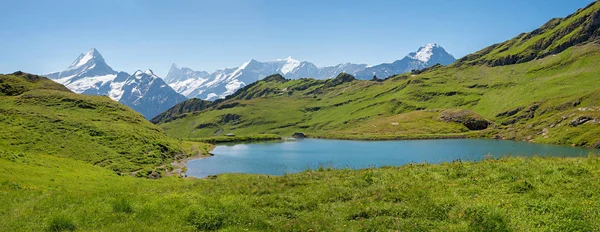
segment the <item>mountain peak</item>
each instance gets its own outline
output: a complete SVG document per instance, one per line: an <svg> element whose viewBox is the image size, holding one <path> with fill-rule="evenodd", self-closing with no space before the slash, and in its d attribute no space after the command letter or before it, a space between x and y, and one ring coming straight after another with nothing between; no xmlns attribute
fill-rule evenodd
<svg viewBox="0 0 600 232"><path fill-rule="evenodd" d="M250 65L250 64L259 63L258 61L254 59L250 59L250 60L241 65L238 69L244 69Z"/></svg>
<svg viewBox="0 0 600 232"><path fill-rule="evenodd" d="M293 71L295 68L299 66L301 62L300 61L295 59L291 56L286 57L288 58L282 59L277 59L276 62L283 63L283 65L280 69L280 70L283 74L287 74Z"/></svg>
<svg viewBox="0 0 600 232"><path fill-rule="evenodd" d="M75 68L83 66L91 61L100 61L104 62L104 60L102 56L95 48L91 48L89 51L84 54L80 54L79 56L72 64L69 68Z"/></svg>
<svg viewBox="0 0 600 232"><path fill-rule="evenodd" d="M275 60L280 62L283 61L284 61L288 63L292 63L299 62L299 61L291 56L289 56L283 59L279 59Z"/></svg>
<svg viewBox="0 0 600 232"><path fill-rule="evenodd" d="M440 48L440 46L434 43L429 43L422 47L420 47L416 53L412 53L408 56L414 59L416 59L426 63L429 61L434 52L434 48Z"/></svg>
<svg viewBox="0 0 600 232"><path fill-rule="evenodd" d="M147 69L144 73L149 75L154 76L154 74L152 70L151 69Z"/></svg>
<svg viewBox="0 0 600 232"><path fill-rule="evenodd" d="M425 63L433 63L431 64L440 63L446 65L451 63L456 59L452 55L447 52L443 47L436 43L429 43L424 46L419 48L416 52L411 53L406 57L413 59L418 60Z"/></svg>

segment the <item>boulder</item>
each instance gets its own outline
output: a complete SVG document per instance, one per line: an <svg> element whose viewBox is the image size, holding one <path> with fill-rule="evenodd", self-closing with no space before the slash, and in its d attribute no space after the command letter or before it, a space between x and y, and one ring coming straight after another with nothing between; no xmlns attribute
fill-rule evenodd
<svg viewBox="0 0 600 232"><path fill-rule="evenodd" d="M161 178L161 174L159 172L153 171L147 175L147 178L150 179L157 179Z"/></svg>
<svg viewBox="0 0 600 232"><path fill-rule="evenodd" d="M457 109L452 110L446 110L440 113L439 119L446 122L453 122L462 124L470 130L482 130L487 128L491 123L485 119L481 116L476 113L469 110Z"/></svg>
<svg viewBox="0 0 600 232"><path fill-rule="evenodd" d="M298 139L302 139L306 137L304 133L299 132L295 132L292 136L294 138Z"/></svg>
<svg viewBox="0 0 600 232"><path fill-rule="evenodd" d="M591 120L592 120L592 118L587 116L581 116L569 122L569 125L575 127L585 123Z"/></svg>

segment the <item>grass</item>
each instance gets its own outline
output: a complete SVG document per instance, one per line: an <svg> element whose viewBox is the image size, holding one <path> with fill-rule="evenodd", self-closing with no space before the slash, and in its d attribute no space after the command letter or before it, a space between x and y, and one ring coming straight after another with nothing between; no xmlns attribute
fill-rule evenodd
<svg viewBox="0 0 600 232"><path fill-rule="evenodd" d="M304 132L313 137L356 139L396 139L490 137L582 146L600 146L600 90L596 85L600 79L600 44L581 43L555 55L507 66L456 65L396 76L382 82L354 80L346 74L331 80L287 80L274 76L247 86L228 99L214 103L184 104L158 117L159 126L149 123L140 115L106 97L94 97L74 94L42 77L20 73L0 76L0 216L0 231L193 231L202 230L245 231L598 231L600 227L600 157L596 155L576 158L520 158L486 159L479 162L453 162L434 165L422 164L356 170L323 168L281 176L226 174L204 179L182 178L168 176L155 180L120 174L131 172L139 176L171 169L171 161L205 154L218 142L229 140L275 139L275 134L286 136L296 132ZM535 34L544 36L529 41L528 34L473 55L489 55L502 60L502 51L529 53L530 43L543 40L555 32L561 35L549 48L557 48L576 39L586 26L574 23L599 9L596 4ZM484 121L491 126L482 130L470 130L466 123L479 123ZM236 133L235 137L207 137L224 133Z"/></svg>
<svg viewBox="0 0 600 232"><path fill-rule="evenodd" d="M596 3L591 3L586 7L567 17L562 19L556 18L551 20L540 28L529 33L524 33L508 41L488 47L476 53L467 56L459 60L455 65L470 64L486 64L494 66L521 63L545 57L549 55L560 53L569 47L584 42L597 40L596 14L600 9L600 4Z"/></svg>
<svg viewBox="0 0 600 232"><path fill-rule="evenodd" d="M600 156L577 158L520 158L490 159L479 162L453 162L436 165L424 164L412 164L400 167L354 170L319 169L280 176L226 174L213 179L186 179L169 177L153 180L117 175L111 171L82 161L45 155L25 155L17 157L0 156L0 202L0 229L8 231L41 231L45 230L66 231L73 228L82 231L118 231L129 230L152 231L240 230L259 231L428 231L432 230L461 231L593 231L600 228L600 196L597 191L600 187Z"/></svg>
<svg viewBox="0 0 600 232"><path fill-rule="evenodd" d="M176 156L188 152L180 140L166 136L162 129L148 122L139 114L107 97L79 95L63 89L63 87L43 77L27 74L18 75L0 75L4 93L12 93L0 97L0 154L12 157L31 154L44 154L80 160L121 173L127 173L147 169L151 170L158 166L168 163ZM209 153L205 148L202 152ZM200 147L206 146L200 143Z"/></svg>

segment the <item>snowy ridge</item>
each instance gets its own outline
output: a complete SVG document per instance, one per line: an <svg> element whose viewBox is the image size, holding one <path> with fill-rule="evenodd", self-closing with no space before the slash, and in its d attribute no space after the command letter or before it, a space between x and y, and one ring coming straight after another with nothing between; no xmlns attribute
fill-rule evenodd
<svg viewBox="0 0 600 232"><path fill-rule="evenodd" d="M290 56L286 58L263 62L252 59L235 68L219 70L212 73L201 71L194 71L188 68L180 68L174 63L165 79L173 89L189 98L198 98L208 100L213 100L226 97L244 86L259 80L269 75L277 73L291 79L304 78L310 78L323 79L332 78L343 72L353 75L359 79L370 79L374 76L382 78L397 74L408 72L414 69L422 69L439 63L445 65L455 62L455 58L444 50L441 46L434 43L430 43L409 54L402 59L389 63L370 66L363 64L344 63L333 66L319 67L310 62L297 60Z"/></svg>

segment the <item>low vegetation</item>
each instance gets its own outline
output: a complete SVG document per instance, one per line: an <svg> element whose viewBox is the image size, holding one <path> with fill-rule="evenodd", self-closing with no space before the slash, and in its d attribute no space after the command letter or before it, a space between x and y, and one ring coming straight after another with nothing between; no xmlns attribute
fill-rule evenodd
<svg viewBox="0 0 600 232"><path fill-rule="evenodd" d="M579 158L522 158L490 159L475 163L458 161L436 165L422 164L359 170L335 170L324 167L295 174L276 176L237 174L220 175L210 179L188 179L166 177L156 180L117 175L112 171L81 161L53 156L31 154L15 156L3 154L0 158L0 203L0 229L8 231L127 231L131 230L150 231L242 230L259 231L383 231L391 230L408 231L593 231L600 228L600 181L600 157L594 156Z"/></svg>
<svg viewBox="0 0 600 232"><path fill-rule="evenodd" d="M226 99L210 102L195 100L184 102L154 119L155 125L148 122L139 114L107 97L78 95L45 78L20 72L0 77L0 231L214 231L566 231L598 231L600 227L600 157L596 155L576 158L520 158L486 159L479 162L453 162L434 165L422 164L354 170L323 167L283 176L236 174L213 175L206 179L182 178L181 172L186 158L207 155L214 143L277 139L301 132L313 137L353 139L404 139L487 137L600 148L600 67L600 45L596 41L600 24L600 3L596 2L564 19L553 19L540 29L475 53L448 67L434 67L375 81L360 81L345 73L331 80L298 79L290 80L274 75L246 86Z"/></svg>

